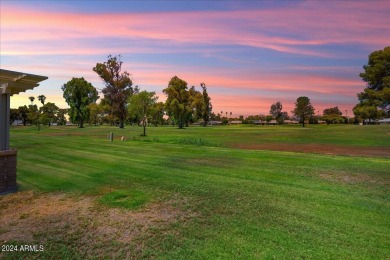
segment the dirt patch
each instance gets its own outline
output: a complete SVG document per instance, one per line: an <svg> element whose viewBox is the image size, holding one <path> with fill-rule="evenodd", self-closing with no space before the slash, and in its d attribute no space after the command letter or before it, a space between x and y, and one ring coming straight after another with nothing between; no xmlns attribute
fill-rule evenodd
<svg viewBox="0 0 390 260"><path fill-rule="evenodd" d="M336 155L364 156L367 157L390 157L390 147L370 147L348 146L335 145L323 144L304 144L268 143L263 144L236 144L232 145L233 148L253 150L262 150L285 151L293 152L314 153Z"/></svg>
<svg viewBox="0 0 390 260"><path fill-rule="evenodd" d="M83 197L75 198L65 194L37 194L31 191L25 191L0 197L0 245L9 241L19 241L25 243L39 243L44 245L56 241L76 247L79 252L86 255L105 256L108 252L111 257L116 254L123 255L123 250L132 248L131 252L132 256L138 252L142 251L143 246L143 238L150 236L157 229L166 229L175 223L186 221L196 215L194 212L181 210L177 205L181 203L178 198L172 201L155 203L151 203L141 210L131 211L115 208L109 208L99 205L94 197Z"/></svg>

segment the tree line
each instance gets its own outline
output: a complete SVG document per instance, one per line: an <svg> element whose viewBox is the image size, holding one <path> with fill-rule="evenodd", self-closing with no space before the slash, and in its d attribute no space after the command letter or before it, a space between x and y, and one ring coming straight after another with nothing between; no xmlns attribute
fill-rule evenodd
<svg viewBox="0 0 390 260"><path fill-rule="evenodd" d="M123 71L121 57L109 55L106 62L96 64L92 69L101 79L105 86L102 90L103 98L97 103L99 97L98 92L94 86L83 78L73 78L62 86L63 96L70 109L61 109L51 102L46 102L45 95L40 95L36 98L43 105L39 108L34 102L35 97L28 97L32 104L21 106L17 109L11 109L10 114L11 123L16 120L20 120L24 125L56 124L61 125L67 124L65 116L68 113L70 121L82 128L86 122L96 125L105 124L118 125L121 129L126 124L138 124L144 127L144 135L146 135L146 125L151 124L156 126L166 124L177 125L180 129L196 122L205 126L211 121L219 121L226 124L231 120L240 120L246 122L257 120L269 122L274 119L279 124L283 124L285 120L297 120L305 127L305 121L316 124L321 119L328 124L335 123L349 123L348 118L344 116L337 106L323 110L322 116L315 116L315 110L309 98L305 96L297 98L291 118L283 108L282 103L278 101L271 105L269 115L253 115L246 117L232 118L232 112L228 115L227 111L215 114L212 110L211 98L208 94L206 84L200 82L200 91L193 86L189 88L187 82L176 76L172 77L167 87L162 90L167 97L166 102L159 102L155 92L141 91L138 86L133 86L130 73ZM353 109L354 122L390 117L390 45L382 50L375 51L369 55L368 64L363 66L364 71L359 75L366 84L364 91L357 94L359 102Z"/></svg>
<svg viewBox="0 0 390 260"><path fill-rule="evenodd" d="M68 109L62 109L55 105L55 103L49 102L46 103L46 97L43 95L39 95L37 98L42 105L40 108L34 103L36 97L30 96L29 99L31 102L31 104L27 106L28 105L21 106L16 109L10 109L10 122L11 124L18 119L22 125L35 125L39 128L41 124L45 124L49 126L53 124L62 125L66 125L66 114L68 113Z"/></svg>
<svg viewBox="0 0 390 260"><path fill-rule="evenodd" d="M144 135L146 135L146 128L147 124L159 125L165 123L164 115L168 114L170 123L177 124L180 128L203 119L203 125L207 125L212 111L211 99L208 94L205 83L200 84L202 91L196 90L194 86L188 89L187 82L175 76L170 80L167 87L162 91L167 95L167 99L165 103L159 102L155 92L141 91L138 86L134 86L129 73L126 71L122 71L122 62L119 56L113 56L109 55L107 61L102 63L97 63L93 70L102 80L105 86L102 90L103 97L98 105L96 102L98 98L98 92L92 85L83 78L74 78L62 86L63 96L70 107L69 114L71 121L78 124L81 129L88 118L95 124L100 124L105 121L114 124L118 124L120 128L124 128L125 123L136 123L144 126Z"/></svg>

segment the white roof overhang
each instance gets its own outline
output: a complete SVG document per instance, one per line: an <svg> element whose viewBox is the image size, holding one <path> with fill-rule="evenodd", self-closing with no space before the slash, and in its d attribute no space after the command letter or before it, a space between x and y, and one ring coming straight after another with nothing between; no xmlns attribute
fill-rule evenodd
<svg viewBox="0 0 390 260"><path fill-rule="evenodd" d="M19 72L1 69L0 70L0 94L8 94L12 95L17 94L21 92L24 92L38 86L38 83L47 79L48 77Z"/></svg>

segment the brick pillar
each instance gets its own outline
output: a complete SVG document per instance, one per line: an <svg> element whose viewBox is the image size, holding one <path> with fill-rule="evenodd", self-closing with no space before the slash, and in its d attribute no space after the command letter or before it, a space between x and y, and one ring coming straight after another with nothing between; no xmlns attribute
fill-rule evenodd
<svg viewBox="0 0 390 260"><path fill-rule="evenodd" d="M15 150L3 150L5 151L0 151L0 194L12 192L15 192L17 189L16 179L16 175L17 151Z"/></svg>

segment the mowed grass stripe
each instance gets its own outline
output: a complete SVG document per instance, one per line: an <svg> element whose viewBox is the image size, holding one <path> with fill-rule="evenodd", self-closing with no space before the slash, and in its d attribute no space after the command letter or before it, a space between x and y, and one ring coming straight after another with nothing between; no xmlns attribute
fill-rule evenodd
<svg viewBox="0 0 390 260"><path fill-rule="evenodd" d="M179 140L185 136L201 137L215 144L226 135L237 141L251 142L255 133L260 129L242 127L213 129L201 128L190 128L183 131L172 128L150 128L149 137L122 142L116 141L112 143L104 139L104 133L115 128L103 127L90 129L94 132L88 135L89 129L75 129L75 136L68 128L64 130L44 129L31 143L26 137L13 141L15 147L20 144L19 163L19 180L25 180L29 188L40 190L65 191L71 194L82 192L86 195L104 196L105 192L96 192L102 187L109 186L109 190L134 190L147 194L152 201L170 200L179 198L186 203L177 203L178 209L191 209L197 217L152 231L154 235L146 235L141 239L145 249L133 258L148 258L171 259L179 258L198 259L222 258L231 259L285 258L385 258L389 255L390 227L389 219L390 201L388 186L389 177L388 172L390 161L386 158L369 158L283 152L251 151L226 148L167 143L170 140ZM290 128L268 128L269 134L273 131L281 136L288 135ZM52 178L57 162L61 167L61 161L65 161L57 179ZM309 129L321 134L333 135L328 128ZM72 170L79 167L87 177L73 174ZM119 249L127 247L116 240ZM139 128L129 128L130 132L137 132ZM62 131L63 136L56 136L56 131ZM45 163L45 157L48 161L48 167L42 167ZM18 131L14 136L22 135L23 131ZM381 136L382 142L386 142L386 137ZM30 169L28 163L36 164ZM353 133L355 140L360 135ZM159 139L152 140L158 133ZM138 244L130 244L135 249ZM342 135L341 130L335 136Z"/></svg>

